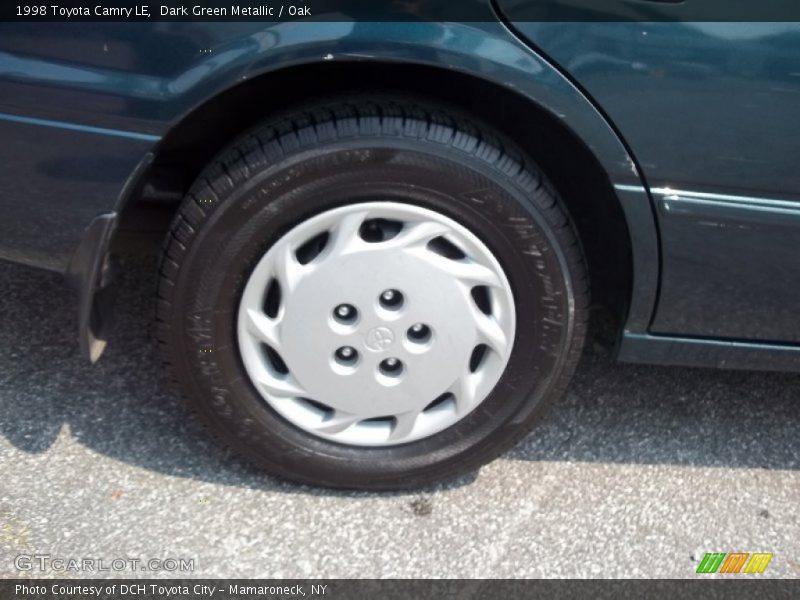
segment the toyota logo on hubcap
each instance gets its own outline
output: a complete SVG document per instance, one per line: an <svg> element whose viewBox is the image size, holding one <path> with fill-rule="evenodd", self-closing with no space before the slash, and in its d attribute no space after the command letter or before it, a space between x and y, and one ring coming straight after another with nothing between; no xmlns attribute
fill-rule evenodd
<svg viewBox="0 0 800 600"><path fill-rule="evenodd" d="M374 352L380 352L386 350L393 344L395 337L394 333L388 327L376 327L369 331L366 336L364 342L367 349Z"/></svg>

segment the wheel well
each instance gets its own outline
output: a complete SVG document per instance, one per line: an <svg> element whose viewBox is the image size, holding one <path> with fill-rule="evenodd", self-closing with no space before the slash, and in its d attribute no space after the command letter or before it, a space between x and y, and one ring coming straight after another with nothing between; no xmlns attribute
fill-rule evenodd
<svg viewBox="0 0 800 600"><path fill-rule="evenodd" d="M151 166L142 178L132 199L122 212L115 249L134 239L147 238L160 241L166 231L179 202L205 165L234 137L267 116L295 105L335 94L380 91L421 97L455 106L502 132L526 151L550 178L566 204L576 226L589 265L593 305L608 307L621 325L624 321L631 292L632 268L631 242L624 215L606 173L593 154L569 128L547 111L516 92L474 76L435 67L386 63L327 63L288 68L246 81L213 98L193 111L169 132L160 143Z"/></svg>

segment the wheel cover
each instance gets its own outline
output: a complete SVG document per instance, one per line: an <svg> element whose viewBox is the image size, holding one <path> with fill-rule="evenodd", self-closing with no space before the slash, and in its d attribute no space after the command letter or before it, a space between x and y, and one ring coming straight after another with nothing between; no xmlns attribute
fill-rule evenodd
<svg viewBox="0 0 800 600"><path fill-rule="evenodd" d="M237 315L238 348L250 379L266 402L292 424L321 438L357 446L397 445L434 435L461 420L485 400L506 368L515 336L515 307L510 285L497 259L479 238L451 218L415 205L391 202L370 202L338 207L303 221L280 238L259 261L246 283Z"/></svg>

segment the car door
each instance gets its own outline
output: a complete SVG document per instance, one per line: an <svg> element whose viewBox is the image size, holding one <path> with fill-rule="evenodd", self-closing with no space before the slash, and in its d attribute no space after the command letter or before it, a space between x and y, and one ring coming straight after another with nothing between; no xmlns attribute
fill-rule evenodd
<svg viewBox="0 0 800 600"><path fill-rule="evenodd" d="M688 22L697 3L671 4L663 15L655 2L638 2L636 6L656 6L655 12L626 13L627 21L609 20L623 13L588 12L575 7L565 12L542 12L542 3L534 0L499 0L499 5L517 33L553 61L588 93L630 148L647 183L657 216L661 243L660 295L649 331L656 334L800 343L800 321L796 315L800 300L800 168L800 24L791 22ZM606 2L603 7L622 8L623 2ZM641 22L642 14L655 20ZM667 14L670 20L657 20Z"/></svg>

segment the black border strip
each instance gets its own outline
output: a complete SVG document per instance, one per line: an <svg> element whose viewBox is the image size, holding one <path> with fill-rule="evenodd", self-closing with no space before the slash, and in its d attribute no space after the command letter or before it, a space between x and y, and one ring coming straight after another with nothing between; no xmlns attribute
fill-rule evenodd
<svg viewBox="0 0 800 600"><path fill-rule="evenodd" d="M462 599L505 598L546 598L550 600L584 598L621 600L628 598L669 599L689 597L732 600L757 597L764 599L796 598L800 589L800 580L763 580L760 575L739 575L725 577L698 575L696 579L674 580L378 580L371 579L351 580L213 580L207 579L177 580L99 580L76 579L42 580L24 579L0 581L0 597L4 600L85 600L97 598L105 600L161 600L165 598L185 600L230 600L312 598L328 600L351 599L389 600L414 598L420 600L445 598Z"/></svg>
<svg viewBox="0 0 800 600"><path fill-rule="evenodd" d="M39 22L135 22L250 21L270 23L320 21L371 21L375 22L434 21L469 22L492 20L488 0L157 0L153 2L149 0L3 0L0 4L0 21ZM499 4L511 21L601 22L618 21L641 22L711 22L800 22L800 3L796 0L500 0Z"/></svg>

